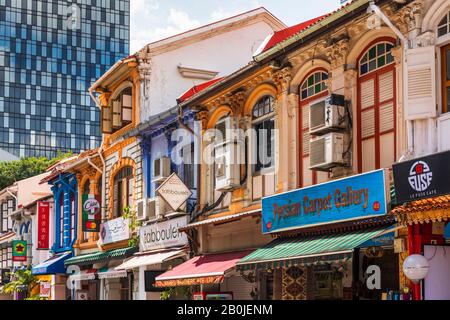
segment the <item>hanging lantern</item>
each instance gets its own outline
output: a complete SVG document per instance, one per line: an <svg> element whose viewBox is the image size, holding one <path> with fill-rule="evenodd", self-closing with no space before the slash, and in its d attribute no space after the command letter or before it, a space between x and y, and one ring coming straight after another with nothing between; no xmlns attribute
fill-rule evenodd
<svg viewBox="0 0 450 320"><path fill-rule="evenodd" d="M421 255L416 254L414 255L408 256L405 260L403 264L403 271L406 277L412 281L417 284L417 283L425 278L429 270L429 265L428 261L425 257Z"/></svg>

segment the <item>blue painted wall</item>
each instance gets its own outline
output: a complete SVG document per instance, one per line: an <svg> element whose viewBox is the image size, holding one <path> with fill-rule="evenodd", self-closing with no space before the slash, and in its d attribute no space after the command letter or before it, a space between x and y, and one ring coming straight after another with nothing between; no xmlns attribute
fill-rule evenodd
<svg viewBox="0 0 450 320"><path fill-rule="evenodd" d="M153 169L152 165L154 160L164 157L171 157L177 142L172 140L172 132L180 128L175 116L172 116L168 118L161 120L160 124L141 133L141 145L143 152L143 170L144 192L148 198L152 198L156 196L156 191L157 185L152 183L153 177L152 178ZM195 166L194 171L194 184L191 190L193 194L188 201L188 206L187 211L190 212L197 202L197 188L198 166ZM171 172L176 172L183 180L184 172L184 168L183 164L176 164L172 162L171 167ZM194 114L189 112L184 115L183 122L192 129L194 129ZM193 143L195 138L190 134L182 136L183 143ZM199 150L195 150L197 156L199 154ZM195 145L199 148L199 143Z"/></svg>
<svg viewBox="0 0 450 320"><path fill-rule="evenodd" d="M55 240L51 250L56 253L68 251L72 251L75 242L77 238L78 204L78 191L77 180L73 174L67 174L65 175L61 175L57 178L51 181L53 196L54 194L55 211L54 220L54 230ZM71 233L71 219L72 203L71 198L74 197L75 222L73 239ZM63 230L63 240L60 239L60 230ZM60 221L61 215L63 218L63 226ZM60 203L62 197L63 204L62 209Z"/></svg>

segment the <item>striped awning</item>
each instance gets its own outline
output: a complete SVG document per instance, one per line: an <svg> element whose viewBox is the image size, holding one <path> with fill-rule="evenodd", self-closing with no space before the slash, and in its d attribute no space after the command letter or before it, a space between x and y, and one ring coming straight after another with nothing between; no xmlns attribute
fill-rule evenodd
<svg viewBox="0 0 450 320"><path fill-rule="evenodd" d="M83 270L77 274L72 275L70 276L70 280L74 282L86 281L90 280L94 280L96 276L95 275L95 274L97 270L95 269L90 269L88 270Z"/></svg>
<svg viewBox="0 0 450 320"><path fill-rule="evenodd" d="M65 266L74 265L80 265L78 266L87 265L91 265L96 263L105 262L112 260L118 260L127 258L131 256L138 251L139 247L127 247L129 248L124 248L90 254L76 256L65 261Z"/></svg>
<svg viewBox="0 0 450 320"><path fill-rule="evenodd" d="M99 279L108 279L123 278L127 277L127 271L125 270L121 270L119 271L114 268L109 268L105 267L105 268L100 269L97 274Z"/></svg>
<svg viewBox="0 0 450 320"><path fill-rule="evenodd" d="M266 246L255 251L237 262L236 267L239 270L262 269L267 269L287 267L295 265L309 265L342 261L351 259L353 249L371 239L382 235L390 229L388 226L360 230L343 233L301 237L287 238L280 238L273 241Z"/></svg>

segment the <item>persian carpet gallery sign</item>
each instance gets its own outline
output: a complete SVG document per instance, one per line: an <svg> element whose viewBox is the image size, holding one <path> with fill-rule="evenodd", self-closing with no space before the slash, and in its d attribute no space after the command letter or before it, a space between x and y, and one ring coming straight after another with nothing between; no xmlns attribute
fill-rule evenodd
<svg viewBox="0 0 450 320"><path fill-rule="evenodd" d="M387 200L385 170L378 170L372 172L329 182L281 194L263 198L262 203L263 233L273 233L331 223L383 215L387 214Z"/></svg>
<svg viewBox="0 0 450 320"><path fill-rule="evenodd" d="M184 216L182 217L150 225L144 226L140 228L140 241L141 251L147 251L172 247L179 246L183 246L188 244L187 235L183 232L179 232L178 229L187 225L188 221L188 216Z"/></svg>
<svg viewBox="0 0 450 320"><path fill-rule="evenodd" d="M398 203L403 203L421 199L443 195L450 194L450 151L448 151L421 158L403 162L393 165L394 182L397 200Z"/></svg>
<svg viewBox="0 0 450 320"><path fill-rule="evenodd" d="M27 242L22 240L14 240L16 241L12 241L12 260L15 262L26 262L27 260Z"/></svg>
<svg viewBox="0 0 450 320"><path fill-rule="evenodd" d="M101 213L100 196L90 195L84 194L82 197L82 201L83 205L82 210L82 228L83 232L99 232L100 228L101 220Z"/></svg>
<svg viewBox="0 0 450 320"><path fill-rule="evenodd" d="M111 220L105 223L101 224L100 229L101 244L107 244L130 239L129 219L125 219L121 217L113 220Z"/></svg>
<svg viewBox="0 0 450 320"><path fill-rule="evenodd" d="M50 202L38 202L37 206L38 214L38 230L37 250L49 250L49 224Z"/></svg>

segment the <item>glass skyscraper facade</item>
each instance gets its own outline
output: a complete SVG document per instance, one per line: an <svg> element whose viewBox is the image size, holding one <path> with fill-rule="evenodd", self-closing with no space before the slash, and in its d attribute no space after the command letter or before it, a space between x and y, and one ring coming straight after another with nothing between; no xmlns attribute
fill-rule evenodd
<svg viewBox="0 0 450 320"><path fill-rule="evenodd" d="M0 0L0 149L19 157L42 156L50 158L56 155L58 150L65 152L71 150L76 153L100 146L101 140L99 111L89 96L88 89L92 83L108 70L115 62L129 54L130 0L78 0L74 1Z"/></svg>

